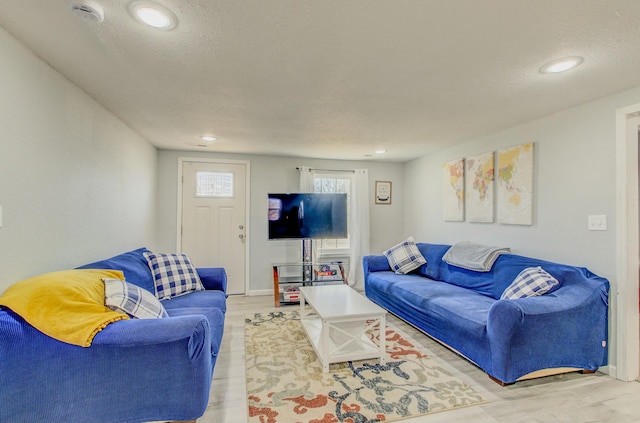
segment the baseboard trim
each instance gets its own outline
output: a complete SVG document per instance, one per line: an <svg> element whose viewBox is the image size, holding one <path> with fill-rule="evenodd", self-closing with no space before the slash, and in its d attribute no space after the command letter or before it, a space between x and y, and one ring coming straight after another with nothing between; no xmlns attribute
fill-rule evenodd
<svg viewBox="0 0 640 423"><path fill-rule="evenodd" d="M247 296L265 296L270 295L268 296L273 296L273 289L265 289L263 290L252 290L248 292Z"/></svg>
<svg viewBox="0 0 640 423"><path fill-rule="evenodd" d="M617 367L613 365L606 365L608 366L603 366L598 369L599 371L612 377L617 379Z"/></svg>

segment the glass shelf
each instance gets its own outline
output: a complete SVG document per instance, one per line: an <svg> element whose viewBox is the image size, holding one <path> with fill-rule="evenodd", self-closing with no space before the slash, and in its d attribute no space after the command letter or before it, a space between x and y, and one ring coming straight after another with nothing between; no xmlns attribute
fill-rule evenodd
<svg viewBox="0 0 640 423"><path fill-rule="evenodd" d="M274 305L278 307L283 304L299 304L299 295L297 295L297 288L301 286L347 284L348 266L338 261L332 262L306 262L273 264L274 298ZM283 292L279 292L282 287Z"/></svg>

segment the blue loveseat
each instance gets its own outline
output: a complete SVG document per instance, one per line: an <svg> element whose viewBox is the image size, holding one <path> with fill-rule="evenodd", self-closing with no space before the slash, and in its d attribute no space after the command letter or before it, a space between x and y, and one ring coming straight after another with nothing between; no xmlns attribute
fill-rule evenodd
<svg viewBox="0 0 640 423"><path fill-rule="evenodd" d="M385 255L364 256L365 296L474 363L500 384L509 384L523 379L578 370L592 372L607 364L608 298L609 282L586 269L510 254L500 254L489 272L477 272L450 265L442 260L450 245L417 243L417 248L428 262L409 274L397 274L392 271ZM512 300L500 299L501 295L523 269L540 266L560 282L556 290L541 296Z"/></svg>
<svg viewBox="0 0 640 423"><path fill-rule="evenodd" d="M49 422L86 422L99 423L195 420L204 414L208 403L213 370L220 347L226 309L226 274L223 268L196 269L205 289L162 301L169 318L120 320L110 324L96 334L90 347L76 346L56 340L38 331L9 309L0 309L0 423ZM101 261L85 265L78 269L111 269L124 271L125 280L154 293L153 277L143 253L149 250L142 248Z"/></svg>

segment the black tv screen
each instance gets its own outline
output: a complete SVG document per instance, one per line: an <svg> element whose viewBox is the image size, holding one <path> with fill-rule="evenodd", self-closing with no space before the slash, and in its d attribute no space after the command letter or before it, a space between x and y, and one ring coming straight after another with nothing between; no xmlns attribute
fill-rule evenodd
<svg viewBox="0 0 640 423"><path fill-rule="evenodd" d="M306 238L319 239L346 238L348 234L347 223L347 201L346 194L302 193L289 193L285 194L268 194L268 236L270 240L281 239L302 239Z"/></svg>

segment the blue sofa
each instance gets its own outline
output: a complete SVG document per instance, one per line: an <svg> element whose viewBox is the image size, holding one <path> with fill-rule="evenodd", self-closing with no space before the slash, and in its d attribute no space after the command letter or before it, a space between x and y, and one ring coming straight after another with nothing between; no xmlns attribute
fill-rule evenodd
<svg viewBox="0 0 640 423"><path fill-rule="evenodd" d="M364 256L365 296L474 363L500 384L508 384L524 379L577 370L592 372L607 364L608 308L609 282L586 269L510 254L500 255L489 272L476 272L447 264L442 259L450 245L417 243L418 249L428 262L413 272L404 275L393 273L385 255ZM511 300L499 299L503 292L524 268L540 266L560 282L556 290L541 296Z"/></svg>
<svg viewBox="0 0 640 423"><path fill-rule="evenodd" d="M196 269L206 290L193 292L161 302L171 317L159 319L132 319L113 322L96 334L90 347L85 348L58 341L38 331L9 309L0 309L0 423L49 422L86 422L99 423L195 420L204 414L208 403L213 371L222 339L226 306L226 274L223 268ZM101 261L81 266L80 269L107 269L122 270L127 281L154 293L153 277L143 253L149 250L142 248Z"/></svg>

